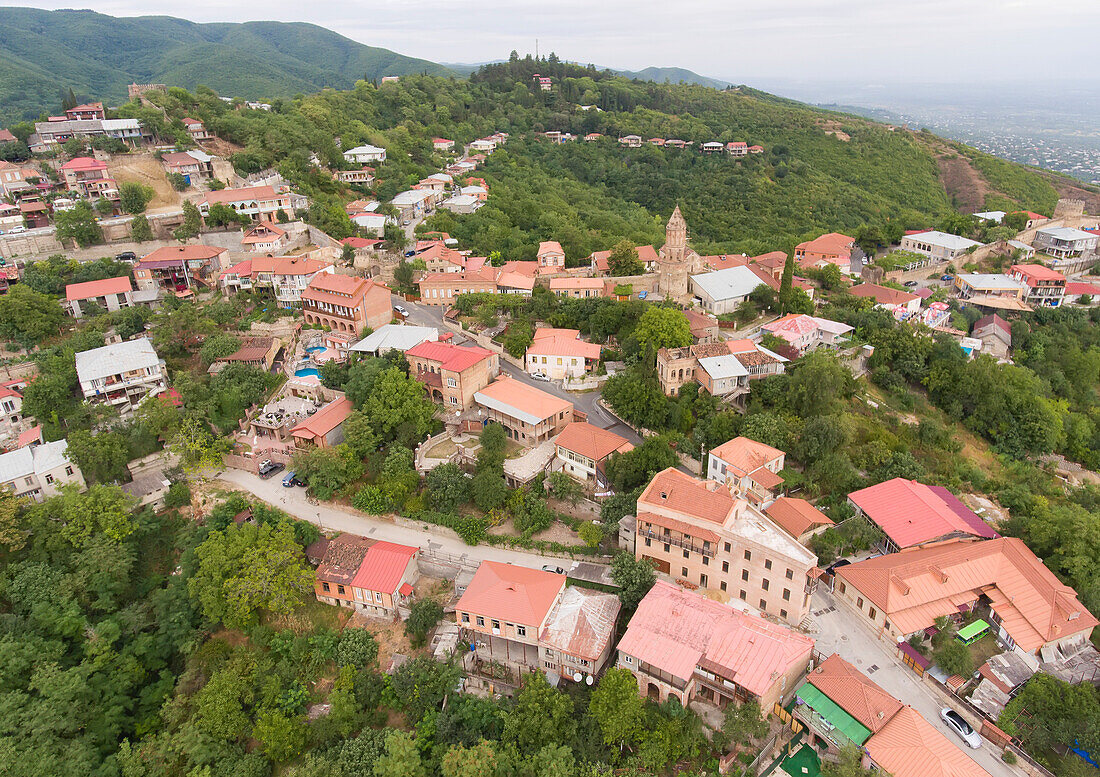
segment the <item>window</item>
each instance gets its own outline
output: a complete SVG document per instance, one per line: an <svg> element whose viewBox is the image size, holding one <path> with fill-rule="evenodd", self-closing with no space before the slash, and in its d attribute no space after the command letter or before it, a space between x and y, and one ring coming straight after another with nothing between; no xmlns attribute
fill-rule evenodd
<svg viewBox="0 0 1100 777"><path fill-rule="evenodd" d="M762 579L761 584L762 590L768 591L770 587L770 581L767 579Z"/></svg>
<svg viewBox="0 0 1100 777"><path fill-rule="evenodd" d="M688 568L686 567L682 567L682 575L685 579L686 578L688 574Z"/></svg>
<svg viewBox="0 0 1100 777"><path fill-rule="evenodd" d="M329 583L325 582L322 582L322 589L325 593L330 591L330 587Z"/></svg>
<svg viewBox="0 0 1100 777"><path fill-rule="evenodd" d="M481 627L485 627L485 622L484 617L479 615L480 616L476 616L476 625Z"/></svg>
<svg viewBox="0 0 1100 777"><path fill-rule="evenodd" d="M704 565L709 566L709 557L708 557L704 555L702 559L703 566Z"/></svg>
<svg viewBox="0 0 1100 777"><path fill-rule="evenodd" d="M862 610L864 602L862 598L863 597L857 597L857 607Z"/></svg>
<svg viewBox="0 0 1100 777"><path fill-rule="evenodd" d="M749 580L749 574L748 570L742 570L741 578L744 582Z"/></svg>
<svg viewBox="0 0 1100 777"><path fill-rule="evenodd" d="M26 477L25 480L25 485L29 486L33 484L33 478L31 477Z"/></svg>
<svg viewBox="0 0 1100 777"><path fill-rule="evenodd" d="M722 570L724 573L728 573L729 569L729 562L727 561L723 561L722 566Z"/></svg>
<svg viewBox="0 0 1100 777"><path fill-rule="evenodd" d="M554 657L555 653L553 649L546 648L545 653L546 657Z"/></svg>
<svg viewBox="0 0 1100 777"><path fill-rule="evenodd" d="M765 559L765 569L767 570L771 570L772 568L772 563L770 559Z"/></svg>
<svg viewBox="0 0 1100 777"><path fill-rule="evenodd" d="M337 592L342 595L346 594L345 593L345 589L343 585L338 585L337 588Z"/></svg>
<svg viewBox="0 0 1100 777"><path fill-rule="evenodd" d="M785 589L784 588L782 597L784 601L789 601L790 599L790 589Z"/></svg>
<svg viewBox="0 0 1100 777"><path fill-rule="evenodd" d="M781 609L780 612L780 617L784 619L788 618L788 614L786 610Z"/></svg>
<svg viewBox="0 0 1100 777"><path fill-rule="evenodd" d="M521 625L517 625L516 628L517 635L522 637L526 636L526 627Z"/></svg>
<svg viewBox="0 0 1100 777"><path fill-rule="evenodd" d="M45 482L48 484L52 484L54 481L54 476L51 474L46 474L45 477Z"/></svg>
<svg viewBox="0 0 1100 777"><path fill-rule="evenodd" d="M841 582L838 585L839 591L841 594L845 593L846 589L845 583Z"/></svg>
<svg viewBox="0 0 1100 777"><path fill-rule="evenodd" d="M889 620L885 620L884 623L884 627L887 632L889 632L891 627Z"/></svg>
<svg viewBox="0 0 1100 777"><path fill-rule="evenodd" d="M731 550L731 544L727 542L725 543L724 544L724 551L728 554Z"/></svg>
<svg viewBox="0 0 1100 777"><path fill-rule="evenodd" d="M382 603L383 599L382 594L381 592L375 591L374 594L374 599L376 603Z"/></svg>
<svg viewBox="0 0 1100 777"><path fill-rule="evenodd" d="M453 378L447 378L447 385L450 387L457 387L457 381Z"/></svg>
<svg viewBox="0 0 1100 777"><path fill-rule="evenodd" d="M760 600L759 609L763 612L767 612L767 602L763 599Z"/></svg>
<svg viewBox="0 0 1100 777"><path fill-rule="evenodd" d="M462 623L467 623L467 625L470 621L470 618L468 613L462 613L461 618Z"/></svg>
<svg viewBox="0 0 1100 777"><path fill-rule="evenodd" d="M554 663L550 661L544 661L544 666L549 669L554 669L555 667Z"/></svg>
<svg viewBox="0 0 1100 777"><path fill-rule="evenodd" d="M751 560L751 551L749 550L745 550L744 553L744 559L747 561Z"/></svg>
<svg viewBox="0 0 1100 777"><path fill-rule="evenodd" d="M670 552L670 544L665 542L664 546L664 550L665 554Z"/></svg>
<svg viewBox="0 0 1100 777"><path fill-rule="evenodd" d="M645 537L645 546L650 547L651 545L651 539L647 537L646 539Z"/></svg>
<svg viewBox="0 0 1100 777"><path fill-rule="evenodd" d="M786 579L791 580L793 580L793 569L792 571L789 567L786 571L785 575Z"/></svg>
<svg viewBox="0 0 1100 777"><path fill-rule="evenodd" d="M868 612L869 618L873 619L877 616L877 612L875 608L874 607L870 607Z"/></svg>
<svg viewBox="0 0 1100 777"><path fill-rule="evenodd" d="M633 659L632 657L628 655L624 655L623 657L624 663L628 664L632 664L633 663Z"/></svg>
<svg viewBox="0 0 1100 777"><path fill-rule="evenodd" d="M707 587L708 579L706 574L700 574L700 587Z"/></svg>
<svg viewBox="0 0 1100 777"><path fill-rule="evenodd" d="M493 630L498 631L500 630L500 623L499 621L495 619L491 621L491 626Z"/></svg>
<svg viewBox="0 0 1100 777"><path fill-rule="evenodd" d="M739 598L742 600L746 600L747 595L745 590L741 590L739 593Z"/></svg>
<svg viewBox="0 0 1100 777"><path fill-rule="evenodd" d="M683 556L685 559L690 558L690 553L687 549L683 550Z"/></svg>

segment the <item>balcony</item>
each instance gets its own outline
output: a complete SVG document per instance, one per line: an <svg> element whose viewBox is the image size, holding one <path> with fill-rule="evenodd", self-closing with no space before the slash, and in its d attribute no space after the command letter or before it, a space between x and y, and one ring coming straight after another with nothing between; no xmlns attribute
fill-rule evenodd
<svg viewBox="0 0 1100 777"><path fill-rule="evenodd" d="M417 372L415 377L420 382L428 386L439 388L443 387L442 376L438 373L423 370Z"/></svg>
<svg viewBox="0 0 1100 777"><path fill-rule="evenodd" d="M681 536L677 537L669 534L662 534L657 532L652 529L642 529L638 528L638 535L649 538L693 552L699 553L706 557L711 558L715 556L715 546L706 545L685 539Z"/></svg>

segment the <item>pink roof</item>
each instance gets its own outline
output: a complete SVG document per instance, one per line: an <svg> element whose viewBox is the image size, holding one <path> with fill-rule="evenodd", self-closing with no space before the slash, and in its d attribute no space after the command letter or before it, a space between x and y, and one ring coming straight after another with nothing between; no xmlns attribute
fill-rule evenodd
<svg viewBox="0 0 1100 777"><path fill-rule="evenodd" d="M650 664L683 680L690 679L696 667L705 662L719 674L759 696L764 694L792 668L808 661L814 645L813 639L758 617L746 613L659 579L639 604L618 647L618 651Z"/></svg>
<svg viewBox="0 0 1100 777"><path fill-rule="evenodd" d="M308 439L324 436L340 426L353 410L352 402L344 396L330 403L305 420L292 428L291 432L294 437Z"/></svg>
<svg viewBox="0 0 1100 777"><path fill-rule="evenodd" d="M616 452L625 452L632 450L634 446L618 434L586 422L573 422L566 426L555 442L557 446L599 462Z"/></svg>
<svg viewBox="0 0 1100 777"><path fill-rule="evenodd" d="M533 291L535 283L534 277L518 272L507 272L501 271L497 277L497 285L504 288L519 289Z"/></svg>
<svg viewBox="0 0 1100 777"><path fill-rule="evenodd" d="M1085 294L1092 295L1100 295L1100 287L1094 284L1081 282L1067 282L1065 289L1066 294L1075 295L1081 295Z"/></svg>
<svg viewBox="0 0 1100 777"><path fill-rule="evenodd" d="M247 276L251 275L252 260L248 259L240 262L223 271L219 274L219 278L223 278L229 275Z"/></svg>
<svg viewBox="0 0 1100 777"><path fill-rule="evenodd" d="M42 425L37 425L20 433L17 439L17 448L21 448L34 443L41 443L43 440L43 429Z"/></svg>
<svg viewBox="0 0 1100 777"><path fill-rule="evenodd" d="M600 345L583 341L578 338L579 332L575 330L558 330L536 329L531 346L527 350L527 354L582 357L586 359L599 359L602 349Z"/></svg>
<svg viewBox="0 0 1100 777"><path fill-rule="evenodd" d="M544 420L562 413L572 414L573 404L569 401L548 393L509 377L502 376L479 392L475 396L479 404L497 404L506 406L510 412L515 411L540 420Z"/></svg>
<svg viewBox="0 0 1100 777"><path fill-rule="evenodd" d="M362 248L366 248L386 242L381 239L370 239L359 237L349 237L340 241L343 245L347 245L357 249Z"/></svg>
<svg viewBox="0 0 1100 777"><path fill-rule="evenodd" d="M565 575L492 561L482 561L455 608L458 611L479 614L504 621L529 626L541 626L566 584Z"/></svg>
<svg viewBox="0 0 1100 777"><path fill-rule="evenodd" d="M1033 286L1035 281L1065 281L1065 277L1062 273L1039 264L1017 264L1012 266L1011 270L1013 274L1018 274L1022 276L1029 286Z"/></svg>
<svg viewBox="0 0 1100 777"><path fill-rule="evenodd" d="M563 277L561 278L551 278L549 286L551 290L564 289L562 290L575 289L598 289L602 290L604 286L604 281L599 278L577 277Z"/></svg>
<svg viewBox="0 0 1100 777"><path fill-rule="evenodd" d="M82 171L107 170L107 163L88 157L76 157L62 165L61 170L66 171Z"/></svg>
<svg viewBox="0 0 1100 777"><path fill-rule="evenodd" d="M393 595L401 583L410 562L419 550L418 548L383 541L379 541L369 547L352 582L352 587L389 594Z"/></svg>
<svg viewBox="0 0 1100 777"><path fill-rule="evenodd" d="M234 189L230 188L205 193L200 202L208 204L239 202L246 200L275 200L278 196L273 186L262 186L239 188Z"/></svg>
<svg viewBox="0 0 1100 777"><path fill-rule="evenodd" d="M896 478L850 493L848 498L886 533L898 548L908 548L959 533L988 538L997 536L995 531L945 489L937 489L918 482L901 478Z"/></svg>
<svg viewBox="0 0 1100 777"><path fill-rule="evenodd" d="M0 143L7 142L15 142L17 139L9 130L5 129L0 129Z"/></svg>
<svg viewBox="0 0 1100 777"><path fill-rule="evenodd" d="M66 297L68 301L77 301L112 294L122 294L132 291L132 287L129 276L122 276L113 278L70 284L66 285Z"/></svg>
<svg viewBox="0 0 1100 777"><path fill-rule="evenodd" d="M442 369L460 373L472 366L493 356L493 352L478 346L464 347L445 342L424 341L406 351L406 358L420 358L439 363Z"/></svg>
<svg viewBox="0 0 1100 777"><path fill-rule="evenodd" d="M905 706L898 711L881 730L865 742L864 749L877 766L895 777L990 777L989 773L980 766L911 707Z"/></svg>
<svg viewBox="0 0 1100 777"><path fill-rule="evenodd" d="M571 656L583 658L596 662L603 655L614 635L615 625L621 606L618 596L568 585L549 615L546 624L539 637L541 642Z"/></svg>
<svg viewBox="0 0 1100 777"><path fill-rule="evenodd" d="M770 463L784 457L785 452L767 445L748 438L739 436L720 445L710 451L711 455L725 462L739 475L745 475L750 474Z"/></svg>
<svg viewBox="0 0 1100 777"><path fill-rule="evenodd" d="M559 242L555 241L544 241L539 243L538 254L539 255L550 253L563 254L564 252Z"/></svg>

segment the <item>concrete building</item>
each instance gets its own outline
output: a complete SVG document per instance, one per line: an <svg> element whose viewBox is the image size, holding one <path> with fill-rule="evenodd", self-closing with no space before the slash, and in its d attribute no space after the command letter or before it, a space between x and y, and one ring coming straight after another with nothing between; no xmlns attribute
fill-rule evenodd
<svg viewBox="0 0 1100 777"><path fill-rule="evenodd" d="M549 289L558 296L570 298L592 298L608 296L604 280L600 278L580 277L558 277L550 279Z"/></svg>
<svg viewBox="0 0 1100 777"><path fill-rule="evenodd" d="M819 269L829 264L833 264L840 268L842 272L847 273L851 270L852 255L855 249L854 238L838 233L827 233L815 239L798 244L795 249L794 258L797 265L803 269Z"/></svg>
<svg viewBox="0 0 1100 777"><path fill-rule="evenodd" d="M393 317L390 289L383 284L369 279L332 273L316 273L301 294L303 317L306 322L326 326L333 331L351 333L358 337L367 329L375 329L390 323Z"/></svg>
<svg viewBox="0 0 1100 777"><path fill-rule="evenodd" d="M419 568L417 560L420 552L419 548L379 540L370 545L351 583L353 606L358 612L381 616L391 616L402 609L414 592L414 583L419 579Z"/></svg>
<svg viewBox="0 0 1100 777"><path fill-rule="evenodd" d="M982 342L982 351L989 354L998 359L1007 359L1012 345L1011 326L1006 321L996 314L992 314L976 321L970 335Z"/></svg>
<svg viewBox="0 0 1100 777"><path fill-rule="evenodd" d="M363 164L373 162L384 162L386 159L386 149L366 144L366 145L357 146L342 153L346 162L357 164Z"/></svg>
<svg viewBox="0 0 1100 777"><path fill-rule="evenodd" d="M827 319L803 314L791 314L763 325L760 329L782 339L801 356L820 347L835 348L848 343L847 335L855 330L852 326Z"/></svg>
<svg viewBox="0 0 1100 777"><path fill-rule="evenodd" d="M448 306L460 295L470 293L497 293L496 272L490 267L483 267L475 271L448 272L442 273L429 273L422 276L418 282L422 304Z"/></svg>
<svg viewBox="0 0 1100 777"><path fill-rule="evenodd" d="M633 445L619 435L586 422L574 422L567 425L555 441L557 458L561 463L562 471L586 483L593 483L597 488L606 487L606 479L604 473L604 464L613 453L625 453L633 449Z"/></svg>
<svg viewBox="0 0 1100 777"><path fill-rule="evenodd" d="M525 446L535 446L558 434L574 420L572 403L509 377L502 377L474 395L475 402L485 413L485 424L495 422L504 426L507 436Z"/></svg>
<svg viewBox="0 0 1100 777"><path fill-rule="evenodd" d="M956 276L955 281L956 292L961 299L969 300L975 299L980 302L988 299L1013 300L1023 303L1026 298L1028 290L1026 283L1005 274L990 274L964 273Z"/></svg>
<svg viewBox="0 0 1100 777"><path fill-rule="evenodd" d="M203 218L209 215L210 208L216 204L222 204L230 208L240 215L248 216L254 221L277 221L280 210L286 217L293 217L296 210L308 208L308 200L303 196L293 192L285 185L274 186L265 185L237 189L229 188L204 193L196 204Z"/></svg>
<svg viewBox="0 0 1100 777"><path fill-rule="evenodd" d="M125 307L133 307L133 292L129 276L119 277L66 285L66 300L73 318L80 319L85 315L81 305L93 304L109 312L113 312Z"/></svg>
<svg viewBox="0 0 1100 777"><path fill-rule="evenodd" d="M1097 253L1097 248L1100 237L1097 233L1069 227L1046 227L1037 230L1032 242L1036 250L1054 258L1054 264L1056 268L1065 272L1075 272L1093 263L1100 257Z"/></svg>
<svg viewBox="0 0 1100 777"><path fill-rule="evenodd" d="M776 704L786 702L811 665L814 640L790 629L676 586L659 579L639 604L617 649L617 667L628 669L636 677L641 695L660 703L674 697L686 708L696 699L720 708L755 700L766 716Z"/></svg>
<svg viewBox="0 0 1100 777"><path fill-rule="evenodd" d="M67 443L64 439L21 447L0 455L0 487L17 497L24 497L39 502L58 493L61 486L74 484L83 489L85 484L81 471L67 456Z"/></svg>
<svg viewBox="0 0 1100 777"><path fill-rule="evenodd" d="M600 345L581 340L579 330L542 327L535 330L532 343L527 349L525 357L525 367L528 374L541 374L555 380L571 378L583 378L600 360L602 349Z"/></svg>
<svg viewBox="0 0 1100 777"><path fill-rule="evenodd" d="M849 293L858 297L872 299L876 308L885 309L896 315L908 316L916 313L920 310L921 298L914 294L889 287L882 286L870 283L864 283L849 288Z"/></svg>
<svg viewBox="0 0 1100 777"><path fill-rule="evenodd" d="M147 336L134 340L124 341L75 354L75 367L82 394L87 401L111 404L123 413L133 410L148 394L165 390L167 386L167 374L164 361L159 358Z"/></svg>
<svg viewBox="0 0 1100 777"><path fill-rule="evenodd" d="M738 599L750 606L796 625L805 617L816 582L816 556L789 536L749 501L733 496L726 486L711 480L700 480L673 469L666 469L655 476L638 499L635 556L652 562L658 570L686 583L724 594L728 600Z"/></svg>
<svg viewBox="0 0 1100 777"><path fill-rule="evenodd" d="M476 393L487 387L500 374L499 355L487 349L476 346L461 347L448 342L424 341L406 350L405 354L409 364L409 373L426 386L431 399L444 405L447 410L466 410L474 405Z"/></svg>
<svg viewBox="0 0 1100 777"><path fill-rule="evenodd" d="M982 243L954 235L933 230L904 236L900 242L900 249L924 255L938 261L953 261L971 249L979 247Z"/></svg>
<svg viewBox="0 0 1100 777"><path fill-rule="evenodd" d="M784 482L779 473L785 465L785 452L748 438L739 436L722 444L711 450L708 456L707 477L728 487L733 495L744 498L757 505L774 498L774 493Z"/></svg>
<svg viewBox="0 0 1100 777"><path fill-rule="evenodd" d="M765 514L777 525L797 540L800 544L807 546L812 537L823 532L835 523L830 518L804 499L784 496L780 496L765 508Z"/></svg>
<svg viewBox="0 0 1100 777"><path fill-rule="evenodd" d="M1030 304L1040 307L1057 307L1062 304L1066 287L1066 279L1064 275L1056 270L1037 264L1016 264L1011 267L1011 274L1013 278L1026 284L1028 291L1026 301Z"/></svg>
<svg viewBox="0 0 1100 777"><path fill-rule="evenodd" d="M740 305L757 287L767 284L747 266L735 266L718 271L691 276L691 290L698 304L713 315L718 316L735 312Z"/></svg>
<svg viewBox="0 0 1100 777"><path fill-rule="evenodd" d="M133 276L139 290L159 290L169 292L181 292L195 288L197 283L210 288L216 285L223 257L227 255L227 249L213 246L201 245L184 245L180 246L166 246L155 250L145 256L134 266Z"/></svg>
<svg viewBox="0 0 1100 777"><path fill-rule="evenodd" d="M666 395L676 396L683 384L694 382L713 395L741 400L749 391L752 380L784 372L787 359L750 340L730 340L681 348L661 348L657 355L657 368L659 380Z"/></svg>

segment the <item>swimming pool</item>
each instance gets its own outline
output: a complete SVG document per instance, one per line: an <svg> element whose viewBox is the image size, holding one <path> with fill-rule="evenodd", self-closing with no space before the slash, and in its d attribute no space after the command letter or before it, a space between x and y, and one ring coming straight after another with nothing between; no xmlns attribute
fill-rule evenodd
<svg viewBox="0 0 1100 777"><path fill-rule="evenodd" d="M325 346L321 345L317 345L319 346L314 346L305 348L306 353L312 353L325 350Z"/></svg>
<svg viewBox="0 0 1100 777"><path fill-rule="evenodd" d="M300 368L294 373L295 377L314 376L319 377L320 374L318 369L314 368Z"/></svg>

